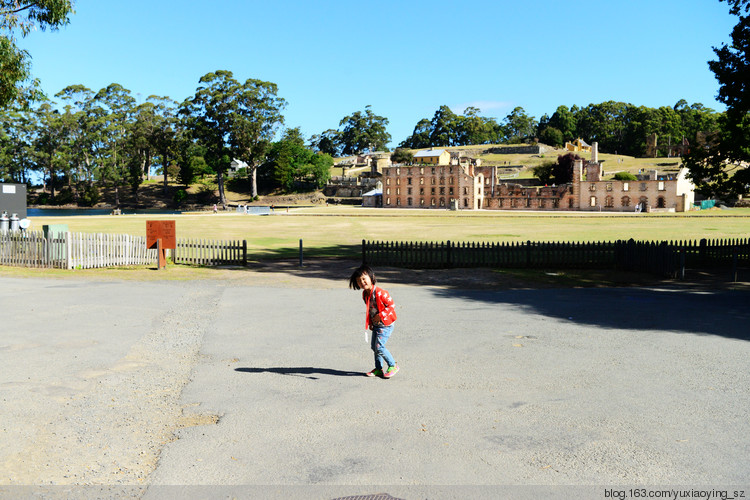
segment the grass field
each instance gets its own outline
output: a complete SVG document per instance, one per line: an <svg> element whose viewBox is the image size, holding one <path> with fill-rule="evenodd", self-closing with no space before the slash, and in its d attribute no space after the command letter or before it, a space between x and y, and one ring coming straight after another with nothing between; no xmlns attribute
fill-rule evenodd
<svg viewBox="0 0 750 500"><path fill-rule="evenodd" d="M661 241L738 238L750 237L750 209L713 210L683 214L608 214L572 212L526 212L406 210L331 206L282 210L270 216L251 216L233 213L201 213L164 216L142 215L109 216L33 217L31 230L41 230L44 224L67 224L70 231L76 232L145 235L147 219L175 219L177 237L219 240L247 240L250 259L257 260L294 257L299 249L299 239L303 240L306 255L357 258L362 239L397 241L444 241L511 242L534 241L610 241L622 239Z"/></svg>

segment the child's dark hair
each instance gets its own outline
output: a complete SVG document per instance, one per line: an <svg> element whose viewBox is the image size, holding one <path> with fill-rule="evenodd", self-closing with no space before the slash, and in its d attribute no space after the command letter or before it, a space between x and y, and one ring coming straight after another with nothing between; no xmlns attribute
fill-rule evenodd
<svg viewBox="0 0 750 500"><path fill-rule="evenodd" d="M361 276L367 274L370 278L373 285L376 283L375 275L372 269L367 265L363 264L356 269L352 274L349 280L349 287L355 290L359 290L360 287L357 281Z"/></svg>

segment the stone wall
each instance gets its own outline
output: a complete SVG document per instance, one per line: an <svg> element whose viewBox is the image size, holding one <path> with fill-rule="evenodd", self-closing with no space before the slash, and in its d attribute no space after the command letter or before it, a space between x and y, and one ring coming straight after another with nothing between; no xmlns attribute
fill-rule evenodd
<svg viewBox="0 0 750 500"><path fill-rule="evenodd" d="M541 154L547 152L549 148L543 145L528 145L526 146L518 146L496 147L485 150L485 154Z"/></svg>

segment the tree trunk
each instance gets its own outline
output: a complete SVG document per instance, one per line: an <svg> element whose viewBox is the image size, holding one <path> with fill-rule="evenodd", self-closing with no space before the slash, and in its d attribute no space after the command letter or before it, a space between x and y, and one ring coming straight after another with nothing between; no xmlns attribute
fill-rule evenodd
<svg viewBox="0 0 750 500"><path fill-rule="evenodd" d="M219 194L219 201L225 211L226 209L226 200L224 188L224 181L223 172L219 171L217 175Z"/></svg>
<svg viewBox="0 0 750 500"><path fill-rule="evenodd" d="M164 155L162 155L162 159L163 175L164 173L163 180L163 194L166 196L168 192L168 181L167 172L168 168L169 160L168 156Z"/></svg>
<svg viewBox="0 0 750 500"><path fill-rule="evenodd" d="M254 163L251 167L252 177L252 190L251 194L254 199L257 195L257 167Z"/></svg>

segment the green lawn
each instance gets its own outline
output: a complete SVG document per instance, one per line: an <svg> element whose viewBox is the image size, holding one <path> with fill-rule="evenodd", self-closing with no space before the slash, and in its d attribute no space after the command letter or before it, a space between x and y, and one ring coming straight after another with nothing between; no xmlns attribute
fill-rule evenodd
<svg viewBox="0 0 750 500"><path fill-rule="evenodd" d="M713 210L683 214L591 214L576 212L529 212L406 210L330 206L284 210L270 216L250 216L233 213L158 216L136 215L114 216L33 217L31 230L41 230L43 224L67 224L71 231L93 233L99 232L145 235L147 219L175 219L178 238L197 238L217 240L247 240L251 259L295 256L301 238L307 255L357 257L362 240L415 241L478 241L485 242L554 241L608 241L633 238L637 240L666 241L737 238L747 238L750 234L750 209Z"/></svg>

